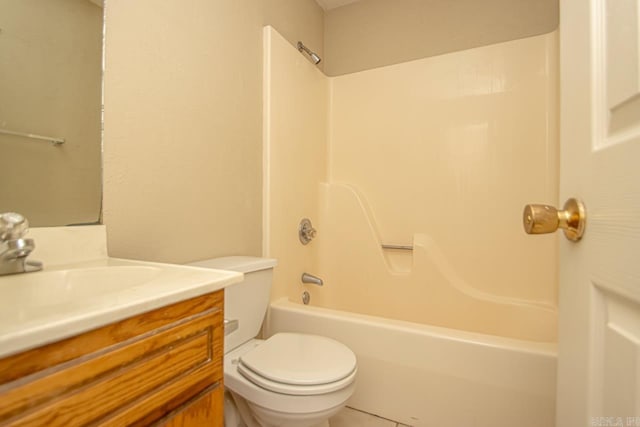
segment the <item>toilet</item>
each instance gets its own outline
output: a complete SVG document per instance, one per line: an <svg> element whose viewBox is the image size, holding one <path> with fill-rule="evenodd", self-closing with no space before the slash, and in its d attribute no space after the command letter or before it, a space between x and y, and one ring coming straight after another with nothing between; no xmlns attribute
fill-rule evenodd
<svg viewBox="0 0 640 427"><path fill-rule="evenodd" d="M246 274L243 282L225 288L225 344L224 367L225 399L225 427L313 427L328 426L328 419L342 409L354 391L357 368L356 357L348 347L332 339L316 335L293 333L279 333L265 340L257 339L269 302L273 269L277 263L275 259L240 256L234 256L195 262L191 266L237 271Z"/></svg>

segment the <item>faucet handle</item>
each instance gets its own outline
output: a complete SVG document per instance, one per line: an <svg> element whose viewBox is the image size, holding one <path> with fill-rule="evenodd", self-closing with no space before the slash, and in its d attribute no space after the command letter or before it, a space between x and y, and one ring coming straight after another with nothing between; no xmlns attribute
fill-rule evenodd
<svg viewBox="0 0 640 427"><path fill-rule="evenodd" d="M23 215L12 212L9 212L0 214L0 240L4 241L18 239L22 237L28 230L29 225L27 219Z"/></svg>
<svg viewBox="0 0 640 427"><path fill-rule="evenodd" d="M312 241L315 237L317 232L315 228L313 228L311 221L307 218L303 218L299 225L298 234L300 242L305 245Z"/></svg>

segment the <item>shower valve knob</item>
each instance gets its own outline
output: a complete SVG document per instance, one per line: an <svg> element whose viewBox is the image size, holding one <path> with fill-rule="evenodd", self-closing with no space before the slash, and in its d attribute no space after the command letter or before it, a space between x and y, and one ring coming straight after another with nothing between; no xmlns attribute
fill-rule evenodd
<svg viewBox="0 0 640 427"><path fill-rule="evenodd" d="M526 205L523 212L523 226L527 234L542 234L553 233L559 228L563 229L566 238L572 241L576 241L580 240L584 232L586 220L586 211L583 203L576 199L572 198L567 200L562 210L557 210L554 206L538 204Z"/></svg>
<svg viewBox="0 0 640 427"><path fill-rule="evenodd" d="M298 233L299 239L302 244L306 245L312 241L315 237L317 232L315 228L314 229L310 220L305 218L299 223Z"/></svg>

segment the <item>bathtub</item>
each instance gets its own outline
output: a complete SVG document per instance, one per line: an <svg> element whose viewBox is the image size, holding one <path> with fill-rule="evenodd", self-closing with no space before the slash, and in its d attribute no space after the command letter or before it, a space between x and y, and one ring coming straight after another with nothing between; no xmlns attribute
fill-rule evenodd
<svg viewBox="0 0 640 427"><path fill-rule="evenodd" d="M264 332L268 336L278 332L301 332L329 336L347 345L357 354L359 370L356 391L348 406L412 426L463 427L552 427L555 423L556 344L531 342L352 313L292 303L285 298L271 303Z"/></svg>

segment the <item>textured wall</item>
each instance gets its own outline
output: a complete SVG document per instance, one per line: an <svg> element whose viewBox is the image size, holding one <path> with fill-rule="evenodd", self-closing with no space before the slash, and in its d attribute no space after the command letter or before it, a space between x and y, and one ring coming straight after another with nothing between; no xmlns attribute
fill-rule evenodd
<svg viewBox="0 0 640 427"><path fill-rule="evenodd" d="M325 18L325 71L331 76L344 74L470 48L547 33L558 27L558 0L365 0L327 11Z"/></svg>
<svg viewBox="0 0 640 427"><path fill-rule="evenodd" d="M292 35L305 36L308 31L310 41L322 34L322 11L312 0L303 8L300 1L259 2L252 0L195 1L110 0L107 5L105 100L104 185L104 217L111 256L180 263L217 256L237 254L261 255L262 143L262 27L264 22L273 20L286 27L289 21L282 16L298 17ZM298 21L311 25L306 31L298 26Z"/></svg>

